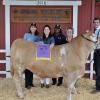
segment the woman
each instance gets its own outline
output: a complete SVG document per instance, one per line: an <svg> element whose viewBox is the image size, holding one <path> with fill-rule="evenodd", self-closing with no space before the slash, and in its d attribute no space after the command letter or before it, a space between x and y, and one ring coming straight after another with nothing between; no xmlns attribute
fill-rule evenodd
<svg viewBox="0 0 100 100"><path fill-rule="evenodd" d="M73 37L73 29L70 27L69 26L66 30L66 41L71 42L71 41Z"/></svg>
<svg viewBox="0 0 100 100"><path fill-rule="evenodd" d="M50 44L50 48L52 49L54 45L55 42L54 39L51 34L51 27L49 25L45 25L43 29L43 43L46 44ZM42 89L45 85L47 89L48 87L49 89L50 78L45 78L41 80L41 87ZM45 66L44 65L44 67L45 67Z"/></svg>
<svg viewBox="0 0 100 100"><path fill-rule="evenodd" d="M28 41L36 42L40 41L40 39L39 34L37 30L37 26L36 23L32 23L30 26L29 32L25 33L24 35L24 39Z"/></svg>
<svg viewBox="0 0 100 100"><path fill-rule="evenodd" d="M38 31L37 32L37 27L36 23L32 23L30 26L29 30L30 31L24 34L24 39L27 41L37 42L41 40L40 39ZM34 87L33 80L33 73L27 69L25 71L25 88L30 89L32 87Z"/></svg>

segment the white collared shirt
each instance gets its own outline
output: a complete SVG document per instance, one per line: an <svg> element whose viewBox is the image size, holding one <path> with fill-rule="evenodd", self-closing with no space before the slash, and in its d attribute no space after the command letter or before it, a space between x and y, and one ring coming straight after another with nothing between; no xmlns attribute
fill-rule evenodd
<svg viewBox="0 0 100 100"><path fill-rule="evenodd" d="M100 26L98 27L97 27L95 32L96 36L98 36L100 39ZM100 49L100 44L98 44L97 47L97 49Z"/></svg>

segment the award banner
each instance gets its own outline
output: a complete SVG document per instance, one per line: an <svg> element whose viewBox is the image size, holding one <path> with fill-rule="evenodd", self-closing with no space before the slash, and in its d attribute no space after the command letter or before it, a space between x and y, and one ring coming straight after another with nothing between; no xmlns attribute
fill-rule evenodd
<svg viewBox="0 0 100 100"><path fill-rule="evenodd" d="M50 45L48 44L38 44L37 46L36 59L37 60L51 60L51 54Z"/></svg>

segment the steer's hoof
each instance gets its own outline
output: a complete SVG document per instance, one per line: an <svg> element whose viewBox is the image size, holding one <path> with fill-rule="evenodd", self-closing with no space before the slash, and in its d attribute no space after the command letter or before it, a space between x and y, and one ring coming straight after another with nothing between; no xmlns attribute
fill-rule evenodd
<svg viewBox="0 0 100 100"><path fill-rule="evenodd" d="M19 94L19 96L20 100L23 100L24 98L24 94Z"/></svg>
<svg viewBox="0 0 100 100"><path fill-rule="evenodd" d="M77 93L76 89L72 89L71 93L73 94L77 94Z"/></svg>
<svg viewBox="0 0 100 100"><path fill-rule="evenodd" d="M21 96L17 95L18 99L23 100L24 100L24 96Z"/></svg>
<svg viewBox="0 0 100 100"><path fill-rule="evenodd" d="M20 100L24 100L24 96L20 96L20 98L19 96Z"/></svg>
<svg viewBox="0 0 100 100"><path fill-rule="evenodd" d="M24 96L23 98L20 98L20 100L24 100Z"/></svg>

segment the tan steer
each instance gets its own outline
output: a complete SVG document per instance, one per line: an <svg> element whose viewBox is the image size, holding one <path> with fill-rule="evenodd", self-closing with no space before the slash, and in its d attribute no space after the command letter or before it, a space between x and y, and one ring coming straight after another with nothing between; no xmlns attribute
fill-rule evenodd
<svg viewBox="0 0 100 100"><path fill-rule="evenodd" d="M22 39L18 39L14 41L11 47L11 72L15 81L18 94L20 98L24 98L24 94L23 93L20 79L22 78L22 74L25 69L29 69L30 70L34 73L38 75L43 78L46 77L58 77L63 76L66 81L65 80L67 87L67 100L72 100L71 95L72 90L74 89L74 85L77 79L83 76L85 71L85 64L87 60L87 58L90 52L95 46L96 38L93 34L87 33L82 36L79 36L73 39L71 43L69 43L57 46L54 46L51 51L51 61L48 61L36 60L36 57L37 43L29 42Z"/></svg>

